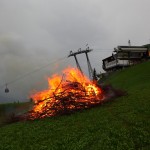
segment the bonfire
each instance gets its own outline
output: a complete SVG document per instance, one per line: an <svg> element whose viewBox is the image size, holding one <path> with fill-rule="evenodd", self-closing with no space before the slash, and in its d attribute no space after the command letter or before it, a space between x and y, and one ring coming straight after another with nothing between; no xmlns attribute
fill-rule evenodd
<svg viewBox="0 0 150 150"><path fill-rule="evenodd" d="M99 85L95 82L91 81L88 77L84 75L76 68L68 68L63 71L61 75L56 74L54 75L50 78L48 78L48 83L49 85L47 90L45 90L32 94L31 97L33 100L34 104L33 108L28 114L28 119L35 120L33 119L55 116L61 114L66 114L71 113L78 110L89 108L93 106L101 103L104 99L104 95L102 90Z"/></svg>

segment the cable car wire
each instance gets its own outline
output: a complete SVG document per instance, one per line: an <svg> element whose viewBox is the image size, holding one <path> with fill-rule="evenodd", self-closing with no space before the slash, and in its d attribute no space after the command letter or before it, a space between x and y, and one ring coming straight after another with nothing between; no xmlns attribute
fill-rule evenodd
<svg viewBox="0 0 150 150"><path fill-rule="evenodd" d="M56 62L58 63L58 62L63 61L64 59L68 57L63 57L56 60L50 63L47 64L30 72L27 73L11 81L6 83L8 83L1 86L1 88L6 87L6 89L5 89L6 90L5 93L6 93L6 91L10 90L7 87L9 85L15 82L17 82L18 80L20 80L49 66L49 65L51 65L51 64L55 64ZM6 90L6 89L8 89L8 90ZM8 92L7 93L8 93Z"/></svg>
<svg viewBox="0 0 150 150"><path fill-rule="evenodd" d="M13 83L17 82L17 81L27 77L28 76L41 70L44 68L48 67L49 65L54 64L57 62L62 61L66 58L68 58L66 56L61 58L60 58L43 66L34 70L23 75L11 81L7 82L7 84L4 84L0 86L0 88L7 87L5 89L5 93L8 93L9 91L8 87L7 86ZM105 52L112 51L112 49L98 48L96 48L96 50L95 48L93 52Z"/></svg>

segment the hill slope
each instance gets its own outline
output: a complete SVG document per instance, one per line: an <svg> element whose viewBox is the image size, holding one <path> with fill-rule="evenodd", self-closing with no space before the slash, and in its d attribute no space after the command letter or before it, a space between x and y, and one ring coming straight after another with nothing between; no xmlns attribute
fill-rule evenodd
<svg viewBox="0 0 150 150"><path fill-rule="evenodd" d="M109 82L113 84L114 86L124 89L128 91L135 89L148 88L150 84L150 62L144 62L146 63L142 63L131 67L114 73L111 75L108 81Z"/></svg>
<svg viewBox="0 0 150 150"><path fill-rule="evenodd" d="M132 149L150 149L150 119L149 121L150 115L150 75L150 61L142 64L134 66L130 68L119 71L111 75L107 82L112 83L114 87L125 89L128 93L128 95L117 99L102 106L94 108L73 114L68 116L64 116L33 121L23 122L8 125L0 128L0 149L16 149L56 149L60 150L83 149L93 150L94 149L117 149L121 150Z"/></svg>

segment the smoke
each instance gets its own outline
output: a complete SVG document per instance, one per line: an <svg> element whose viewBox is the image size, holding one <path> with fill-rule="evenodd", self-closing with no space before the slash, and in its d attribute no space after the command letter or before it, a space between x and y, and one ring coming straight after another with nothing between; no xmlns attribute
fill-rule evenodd
<svg viewBox="0 0 150 150"><path fill-rule="evenodd" d="M52 74L60 71L69 65L75 66L74 58L69 58L52 64L49 62L53 62L63 57L68 56L70 50L76 51L80 48L85 49L85 45L88 43L90 47L96 50L89 54L89 59L90 57L92 67L97 69L98 74L102 69L102 59L112 54L113 48L119 45L127 45L128 40L130 39L132 45L140 45L149 43L149 37L150 33L149 26L150 22L149 15L150 11L149 7L150 1L146 0L139 1L135 0L116 0L112 1L106 0L46 0L42 1L38 0L15 0L11 1L7 0L0 0L0 71L1 69L0 78L0 84L2 87L0 90L0 101L6 101L3 99L13 99L22 101L27 98L32 89L42 89L46 87L46 76L50 76ZM79 56L79 61L84 71L88 76L85 55ZM15 80L17 80L8 85L11 93L5 94L4 92L5 84ZM37 72L33 71L47 64L51 64ZM20 78L30 72L34 72L24 78Z"/></svg>
<svg viewBox="0 0 150 150"><path fill-rule="evenodd" d="M47 84L46 80L46 76L50 75L59 69L63 68L65 66L60 65L59 58L57 62L57 56L52 59L52 57L49 61L48 58L46 61L47 52L45 51L41 52L42 50L38 49L30 50L26 47L22 41L22 37L14 33L8 33L10 34L0 36L0 47L1 49L0 54L1 52L0 59L0 66L1 70L0 79L1 86L0 93L0 102L21 101L25 101L30 97L28 97L30 93L33 89L39 90L45 88ZM4 93L5 86L3 86L7 83L8 83L8 87L10 91L8 94Z"/></svg>

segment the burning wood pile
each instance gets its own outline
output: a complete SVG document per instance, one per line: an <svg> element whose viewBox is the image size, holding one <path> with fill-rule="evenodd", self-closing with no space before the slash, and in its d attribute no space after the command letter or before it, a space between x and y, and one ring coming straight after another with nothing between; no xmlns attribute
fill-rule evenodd
<svg viewBox="0 0 150 150"><path fill-rule="evenodd" d="M63 71L63 75L53 75L52 78L48 78L48 81L49 85L48 89L43 91L32 94L31 97L32 98L34 102L34 106L32 110L28 113L28 119L35 120L33 119L48 117L57 115L61 114L65 114L73 112L77 110L79 110L92 107L93 106L102 103L103 100L104 102L104 94L101 88L96 84L91 81L77 69L73 68L68 68Z"/></svg>

